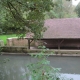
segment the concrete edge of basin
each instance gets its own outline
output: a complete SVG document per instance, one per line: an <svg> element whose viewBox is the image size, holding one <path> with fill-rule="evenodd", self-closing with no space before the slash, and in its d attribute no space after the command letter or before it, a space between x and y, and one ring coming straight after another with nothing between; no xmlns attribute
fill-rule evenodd
<svg viewBox="0 0 80 80"><path fill-rule="evenodd" d="M2 50L1 54L6 55L29 55L34 54L35 55L40 53L42 49L27 49L27 47L22 47L12 46L14 47L10 46L5 46L1 47L2 49ZM74 50L62 49L48 49L50 50L45 50L45 55L47 55L47 54L51 56L80 56L80 50L76 50L72 49ZM49 54L52 53L53 52L53 54Z"/></svg>

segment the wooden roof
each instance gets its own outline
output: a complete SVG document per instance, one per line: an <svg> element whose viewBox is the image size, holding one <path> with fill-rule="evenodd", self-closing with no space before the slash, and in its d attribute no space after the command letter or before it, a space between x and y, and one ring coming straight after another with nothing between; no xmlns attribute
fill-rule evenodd
<svg viewBox="0 0 80 80"><path fill-rule="evenodd" d="M44 33L43 36L43 38L48 39L54 38L53 39L55 38L58 39L62 38L67 39L71 39L80 38L80 18L64 18L62 19L51 19L45 20L44 26L48 28L47 29Z"/></svg>

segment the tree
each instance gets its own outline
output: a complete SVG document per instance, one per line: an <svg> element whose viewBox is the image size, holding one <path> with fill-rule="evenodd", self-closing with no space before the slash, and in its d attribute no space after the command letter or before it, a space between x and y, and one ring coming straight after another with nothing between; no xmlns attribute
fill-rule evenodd
<svg viewBox="0 0 80 80"><path fill-rule="evenodd" d="M53 0L54 4L55 4L53 10L50 10L50 12L47 12L47 15L51 18L63 18L63 9L62 0Z"/></svg>
<svg viewBox="0 0 80 80"><path fill-rule="evenodd" d="M74 11L74 7L72 5L72 0L53 0L55 4L53 10L49 10L51 11L47 13L50 19L51 18L64 18L77 17L76 13Z"/></svg>
<svg viewBox="0 0 80 80"><path fill-rule="evenodd" d="M53 0L45 0L47 1L43 0L26 0L28 1L24 0L0 0L0 5L2 6L4 11L7 11L3 14L5 14L3 23L4 23L3 28L3 30L9 33L14 32L18 34L24 34L28 32L30 32L34 33L35 36L33 36L38 38L41 37L41 31L45 30L43 28L43 27L45 16L45 12L47 11L49 12L52 8L54 5L52 1Z"/></svg>
<svg viewBox="0 0 80 80"><path fill-rule="evenodd" d="M79 2L75 9L76 14L77 12L78 17L80 17L80 2Z"/></svg>

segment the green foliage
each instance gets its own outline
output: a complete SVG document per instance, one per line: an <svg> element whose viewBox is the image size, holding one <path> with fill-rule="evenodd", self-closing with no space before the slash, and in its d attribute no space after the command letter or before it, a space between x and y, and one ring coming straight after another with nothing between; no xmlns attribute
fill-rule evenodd
<svg viewBox="0 0 80 80"><path fill-rule="evenodd" d="M3 40L5 45L6 45L7 41L7 38L16 37L17 37L16 34L11 34L9 35L0 35L0 39Z"/></svg>
<svg viewBox="0 0 80 80"><path fill-rule="evenodd" d="M0 34L2 34L3 33L1 27L0 30Z"/></svg>
<svg viewBox="0 0 80 80"><path fill-rule="evenodd" d="M45 14L43 13L48 12L52 9L52 8L54 5L52 1L53 0L46 0L48 1L42 0L26 0L28 1L24 0L0 0L1 3L0 4L3 8L3 11L5 11L5 14L4 14L2 19L4 19L3 24L2 22L3 26L2 28L3 30L4 31L8 33L12 33L13 32L17 34L23 34L21 33L26 34L27 32L31 32L34 33L35 36L33 36L39 38L43 35L41 35L41 31L43 31L43 27L44 19Z"/></svg>
<svg viewBox="0 0 80 80"><path fill-rule="evenodd" d="M77 17L76 13L74 12L74 8L76 7L72 6L72 2L71 1L63 0L53 0L54 4L55 4L52 11L51 9L50 12L47 12L46 18L53 18L51 19L56 18L68 18Z"/></svg>
<svg viewBox="0 0 80 80"><path fill-rule="evenodd" d="M42 36L41 32L45 31L44 26L43 28L45 17L48 18L46 17L51 18L59 18L68 17L72 16L67 14L73 14L70 12L72 8L70 7L69 9L66 4L66 6L68 8L64 8L65 6L65 4L63 7L63 4L67 2L66 1L64 2L64 0L45 0L47 1L43 0L26 0L28 1L24 0L0 0L0 10L1 8L0 17L1 15L0 20L0 34L5 33L10 34L12 33L17 34L20 36L24 37L23 36L25 35L20 35L18 34L26 34L27 32L31 32L35 35L32 37L37 38L41 38Z"/></svg>
<svg viewBox="0 0 80 80"><path fill-rule="evenodd" d="M0 54L1 56L2 47L0 45Z"/></svg>
<svg viewBox="0 0 80 80"><path fill-rule="evenodd" d="M65 77L61 77L60 72L58 72L62 69L58 68L55 68L50 65L50 61L46 58L48 58L50 54L51 54L53 53L48 53L46 56L46 50L50 50L45 48L47 47L43 46L39 46L39 48L42 48L41 52L34 55L35 54L31 54L32 57L37 58L37 61L33 63L31 63L28 65L27 66L28 70L29 70L26 75L28 78L29 76L29 80L73 80L71 77L70 79Z"/></svg>
<svg viewBox="0 0 80 80"><path fill-rule="evenodd" d="M79 2L75 9L76 14L77 12L78 17L80 17L80 2Z"/></svg>
<svg viewBox="0 0 80 80"><path fill-rule="evenodd" d="M50 65L50 61L47 60L48 55L45 55L45 49L46 51L45 46L41 47L44 49L39 53L35 55L30 55L33 57L38 58L38 61L34 63L32 63L27 66L29 71L29 73L25 75L31 76L31 80L59 80L59 78L60 74L58 72L61 70L59 68L55 68L51 66Z"/></svg>
<svg viewBox="0 0 80 80"><path fill-rule="evenodd" d="M53 3L54 1L54 6L52 10L49 11L51 12L47 12L47 14L49 17L50 18L63 18L64 14L63 13L63 4L62 0L54 0Z"/></svg>

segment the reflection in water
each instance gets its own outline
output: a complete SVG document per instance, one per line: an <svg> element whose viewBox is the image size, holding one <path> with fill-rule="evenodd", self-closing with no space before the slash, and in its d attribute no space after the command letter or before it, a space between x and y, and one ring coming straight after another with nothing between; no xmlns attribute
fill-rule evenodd
<svg viewBox="0 0 80 80"><path fill-rule="evenodd" d="M69 78L73 80L80 80L80 75L78 74L70 74L64 73L66 74L62 74L61 76L67 78Z"/></svg>
<svg viewBox="0 0 80 80"><path fill-rule="evenodd" d="M0 80L29 80L26 76L25 74L28 72L26 65L27 67L27 63L28 64L32 62L35 62L36 61L36 57L35 59L29 56L0 56ZM62 77L65 76L68 78L73 78L75 80L80 80L80 75L76 75L78 74L80 74L80 68L79 70L80 66L79 61L80 61L80 57L49 57L50 62L51 60L51 65L55 67L62 68L61 74L62 73L71 73L73 74L62 74ZM5 58L10 59L5 61L3 60L5 59L7 59ZM76 74L75 76L75 74L72 73L77 73Z"/></svg>

